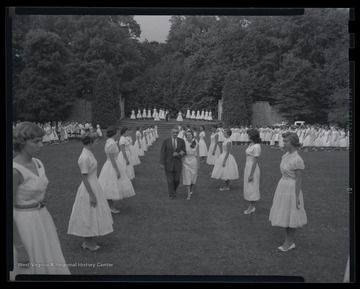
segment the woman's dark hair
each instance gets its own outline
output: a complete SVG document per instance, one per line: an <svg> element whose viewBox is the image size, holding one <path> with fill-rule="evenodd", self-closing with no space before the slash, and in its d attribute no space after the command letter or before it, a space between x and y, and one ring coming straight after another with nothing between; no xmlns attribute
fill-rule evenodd
<svg viewBox="0 0 360 289"><path fill-rule="evenodd" d="M231 129L227 128L225 128L224 131L229 137L233 134L232 133Z"/></svg>
<svg viewBox="0 0 360 289"><path fill-rule="evenodd" d="M297 148L301 147L303 145L299 142L299 138L297 134L292 132L287 131L282 134L283 139L284 138L287 138L289 140L291 145Z"/></svg>
<svg viewBox="0 0 360 289"><path fill-rule="evenodd" d="M120 135L123 135L127 130L128 132L128 128L126 127L122 127L120 131Z"/></svg>
<svg viewBox="0 0 360 289"><path fill-rule="evenodd" d="M258 130L254 129L249 129L247 132L247 133L249 137L249 139L250 139L255 143L261 143L261 140Z"/></svg>
<svg viewBox="0 0 360 289"><path fill-rule="evenodd" d="M108 136L106 137L110 137L109 138L115 135L116 135L117 131L118 131L118 127L113 125L110 125L107 129L106 135Z"/></svg>
<svg viewBox="0 0 360 289"><path fill-rule="evenodd" d="M85 132L82 136L82 142L84 145L88 145L93 143L95 139L97 139L99 137L97 133L94 133L90 131Z"/></svg>
<svg viewBox="0 0 360 289"><path fill-rule="evenodd" d="M14 129L13 130L13 150L16 152L20 152L23 147L25 146L26 142L26 141L42 137L45 135L45 131L37 125L35 123L24 121L25 122L18 123Z"/></svg>
<svg viewBox="0 0 360 289"><path fill-rule="evenodd" d="M194 132L190 129L189 128L186 132L186 133L190 133L192 135L193 139L193 140L190 145L191 148L194 148L196 145L196 141L194 137Z"/></svg>

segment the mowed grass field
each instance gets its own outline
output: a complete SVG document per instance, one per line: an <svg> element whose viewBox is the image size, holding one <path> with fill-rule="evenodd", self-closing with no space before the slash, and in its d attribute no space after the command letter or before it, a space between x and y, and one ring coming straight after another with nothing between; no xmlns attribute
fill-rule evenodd
<svg viewBox="0 0 360 289"><path fill-rule="evenodd" d="M303 177L303 188L305 207L309 223L297 231L296 242L296 249L285 253L277 250L284 240L284 229L271 226L268 218L276 186L281 176L279 167L283 151L262 145L262 155L259 162L261 173L260 187L261 199L257 204L255 214L249 215L242 214L248 205L243 196L243 175L245 163L245 146L235 145L232 151L239 168L240 179L230 183L231 191L218 191L224 182L210 178L212 166L201 164L197 184L197 190L190 201L186 201L186 188L179 186L177 200L169 200L164 171L159 168L159 154L162 141L170 133L159 131L160 138L148 149L145 157L141 157L142 164L135 167L136 178L133 183L137 196L119 201L116 206L120 210L120 214L113 214L114 232L96 239L102 250L95 252L86 251L81 247L82 238L67 234L68 224L77 189L81 181L77 161L82 149L81 141L64 144L45 146L39 157L44 163L49 183L46 195L46 204L59 231L59 236L64 256L72 274L79 275L117 275L126 277L128 275L148 275L157 276L176 275L180 278L185 275L214 276L220 280L222 276L302 276L305 282L342 282L349 251L349 196L347 190L349 183L349 153L345 151L327 152L300 152L306 166ZM104 148L106 138L99 141L93 152L98 162L98 175L106 159ZM207 144L209 145L209 132L207 132Z"/></svg>

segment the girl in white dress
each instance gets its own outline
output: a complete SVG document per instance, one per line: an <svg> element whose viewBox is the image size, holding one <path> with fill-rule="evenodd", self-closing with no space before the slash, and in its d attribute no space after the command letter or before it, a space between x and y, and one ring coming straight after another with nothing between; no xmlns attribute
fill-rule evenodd
<svg viewBox="0 0 360 289"><path fill-rule="evenodd" d="M136 119L135 110L132 110L131 113L130 119L135 120Z"/></svg>
<svg viewBox="0 0 360 289"><path fill-rule="evenodd" d="M14 280L17 274L70 274L68 267L60 265L66 264L61 248L56 228L51 216L43 202L48 182L43 163L37 158L43 146L42 141L45 132L35 124L30 122L21 122L13 129L13 150L18 153L13 160L13 232L14 270L10 275L11 280ZM45 266L35 266L30 264L45 264ZM55 266L46 266L46 264L55 264Z"/></svg>
<svg viewBox="0 0 360 289"><path fill-rule="evenodd" d="M183 119L181 111L180 110L176 119L176 121L181 122L183 121Z"/></svg>
<svg viewBox="0 0 360 289"><path fill-rule="evenodd" d="M230 152L231 152L232 143L230 139L231 133L231 129L225 129L224 132L225 141L223 143L223 152L216 161L212 172L211 177L215 179L221 179L225 181L225 186L219 189L222 191L230 190L229 186L230 180L234 180L239 178L238 167L236 161L234 157Z"/></svg>
<svg viewBox="0 0 360 289"><path fill-rule="evenodd" d="M273 226L277 226L285 228L285 241L278 249L281 251L287 251L295 248L295 244L294 242L296 230L297 228L301 227L307 223L307 216L304 207L303 194L301 189L302 185L302 172L305 167L302 159L298 153L298 149L301 145L298 137L296 133L287 132L282 135L285 148L288 152L282 156L282 160L280 166L282 177L277 186L274 196L272 206L270 211L269 220Z"/></svg>
<svg viewBox="0 0 360 289"><path fill-rule="evenodd" d="M217 127L216 125L212 127L212 133L210 137L210 144L206 161L206 163L210 165L214 165L217 159L220 155L220 150L218 146L218 138Z"/></svg>
<svg viewBox="0 0 360 289"><path fill-rule="evenodd" d="M130 153L131 161L131 162L133 165L134 166L141 164L141 162L137 153L137 150L135 148L133 144L132 137L131 138L132 131L130 128L128 131L128 134L126 138L128 143L130 144L129 146L131 154Z"/></svg>
<svg viewBox="0 0 360 289"><path fill-rule="evenodd" d="M194 192L197 178L197 172L200 167L199 156L199 145L194 136L192 131L189 129L186 133L186 138L185 142L186 148L186 154L182 161L183 161L182 166L182 177L183 185L187 187L187 200L190 200L191 196Z"/></svg>
<svg viewBox="0 0 360 289"><path fill-rule="evenodd" d="M221 125L217 130L218 136L218 146L220 150L220 154L223 153L223 142L225 141L224 130Z"/></svg>
<svg viewBox="0 0 360 289"><path fill-rule="evenodd" d="M145 129L144 131L141 127L142 132L141 145L144 152L144 156L145 154L146 150L147 152L147 147L148 147L145 134Z"/></svg>
<svg viewBox="0 0 360 289"><path fill-rule="evenodd" d="M261 154L261 141L259 133L256 129L250 129L248 132L250 143L246 151L246 164L245 164L243 185L244 193L244 198L249 202L249 206L244 212L244 214L251 214L255 212L255 206L256 202L260 200L260 193L259 189L260 177L260 170L258 164L258 160Z"/></svg>
<svg viewBox="0 0 360 289"><path fill-rule="evenodd" d="M196 119L195 110L192 110L191 117L189 117L193 120L195 120Z"/></svg>
<svg viewBox="0 0 360 289"><path fill-rule="evenodd" d="M99 124L97 124L97 126L95 127L97 127L96 131L99 137L102 138L103 136L102 131Z"/></svg>
<svg viewBox="0 0 360 289"><path fill-rule="evenodd" d="M112 213L120 213L115 207L115 201L120 200L124 197L120 193L120 189L119 180L121 175L118 167L116 163L115 156L117 156L118 150L116 145L115 138L117 137L118 129L116 126L111 126L107 128L107 136L108 138L105 145L105 151L107 158L102 168L98 179L104 193L108 202L110 209Z"/></svg>
<svg viewBox="0 0 360 289"><path fill-rule="evenodd" d="M143 156L145 155L144 151L144 147L142 143L142 136L140 131L140 127L137 127L137 129L135 135L136 140L134 144L134 146L135 150L138 155L139 156Z"/></svg>
<svg viewBox="0 0 360 289"><path fill-rule="evenodd" d="M341 129L339 135L339 147L344 148L346 148L347 147L346 134L344 129Z"/></svg>
<svg viewBox="0 0 360 289"><path fill-rule="evenodd" d="M190 109L187 109L186 118L186 119L190 119L191 115L190 113Z"/></svg>
<svg viewBox="0 0 360 289"><path fill-rule="evenodd" d="M83 248L93 251L100 249L100 247L95 243L94 238L96 236L101 236L113 232L113 221L108 203L98 180L97 173L97 162L92 152L92 148L97 142L97 134L89 131L84 133L82 137L82 142L84 147L78 160L78 164L80 169L82 181L77 191L68 226L68 234L84 237Z"/></svg>
<svg viewBox="0 0 360 289"><path fill-rule="evenodd" d="M142 116L141 111L139 108L138 111L136 118L138 119L142 119Z"/></svg>
<svg viewBox="0 0 360 289"><path fill-rule="evenodd" d="M204 126L200 126L200 131L201 131L199 135L199 156L203 163L204 161L205 163L205 158L207 157L208 153L207 146L204 139L205 139L205 128Z"/></svg>
<svg viewBox="0 0 360 289"><path fill-rule="evenodd" d="M124 168L129 179L132 180L135 178L134 166L131 162L131 157L130 144L126 138L128 133L128 128L124 127L120 129L120 139L118 143L119 149L121 151L118 156L118 160L121 166Z"/></svg>
<svg viewBox="0 0 360 289"><path fill-rule="evenodd" d="M212 113L210 110L209 113L208 120L211 121L213 120Z"/></svg>
<svg viewBox="0 0 360 289"><path fill-rule="evenodd" d="M115 207L115 202L124 198L124 196L122 193L120 180L121 176L120 170L116 162L116 158L118 157L119 150L116 144L115 140L118 134L118 130L117 126L109 126L107 129L107 136L108 138L105 145L105 151L107 158L102 168L98 179L103 192L108 202L110 209L112 213L120 213Z"/></svg>

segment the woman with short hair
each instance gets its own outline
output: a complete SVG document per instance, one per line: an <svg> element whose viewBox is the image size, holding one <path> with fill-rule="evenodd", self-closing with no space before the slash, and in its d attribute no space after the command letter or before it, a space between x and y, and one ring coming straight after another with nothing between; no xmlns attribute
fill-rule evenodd
<svg viewBox="0 0 360 289"><path fill-rule="evenodd" d="M282 177L278 183L274 196L272 206L270 211L269 220L273 226L276 226L285 228L285 239L283 244L278 249L284 252L295 248L295 237L296 229L301 227L307 223L307 216L304 207L302 187L302 172L305 167L303 160L298 153L298 149L302 146L296 133L286 132L282 134L284 144L284 148L288 151L282 156L280 167Z"/></svg>

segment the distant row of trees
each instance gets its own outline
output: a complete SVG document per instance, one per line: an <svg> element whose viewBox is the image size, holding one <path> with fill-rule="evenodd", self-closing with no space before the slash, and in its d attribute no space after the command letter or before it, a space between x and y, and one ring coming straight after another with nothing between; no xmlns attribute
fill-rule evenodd
<svg viewBox="0 0 360 289"><path fill-rule="evenodd" d="M75 96L91 100L94 106L93 121L104 126L120 117L119 96L126 98L126 114L130 113L131 109L161 107L176 111L190 109L211 109L216 117L218 100L223 98L223 120L228 124L250 124L252 115L252 102L266 99L290 120L304 120L310 123L336 122L344 126L348 120L348 87L349 83L348 40L348 9L305 9L305 15L298 16L172 16L170 30L166 43L148 42L139 42L140 28L132 16L15 16L13 24L14 117L38 120L65 119Z"/></svg>

